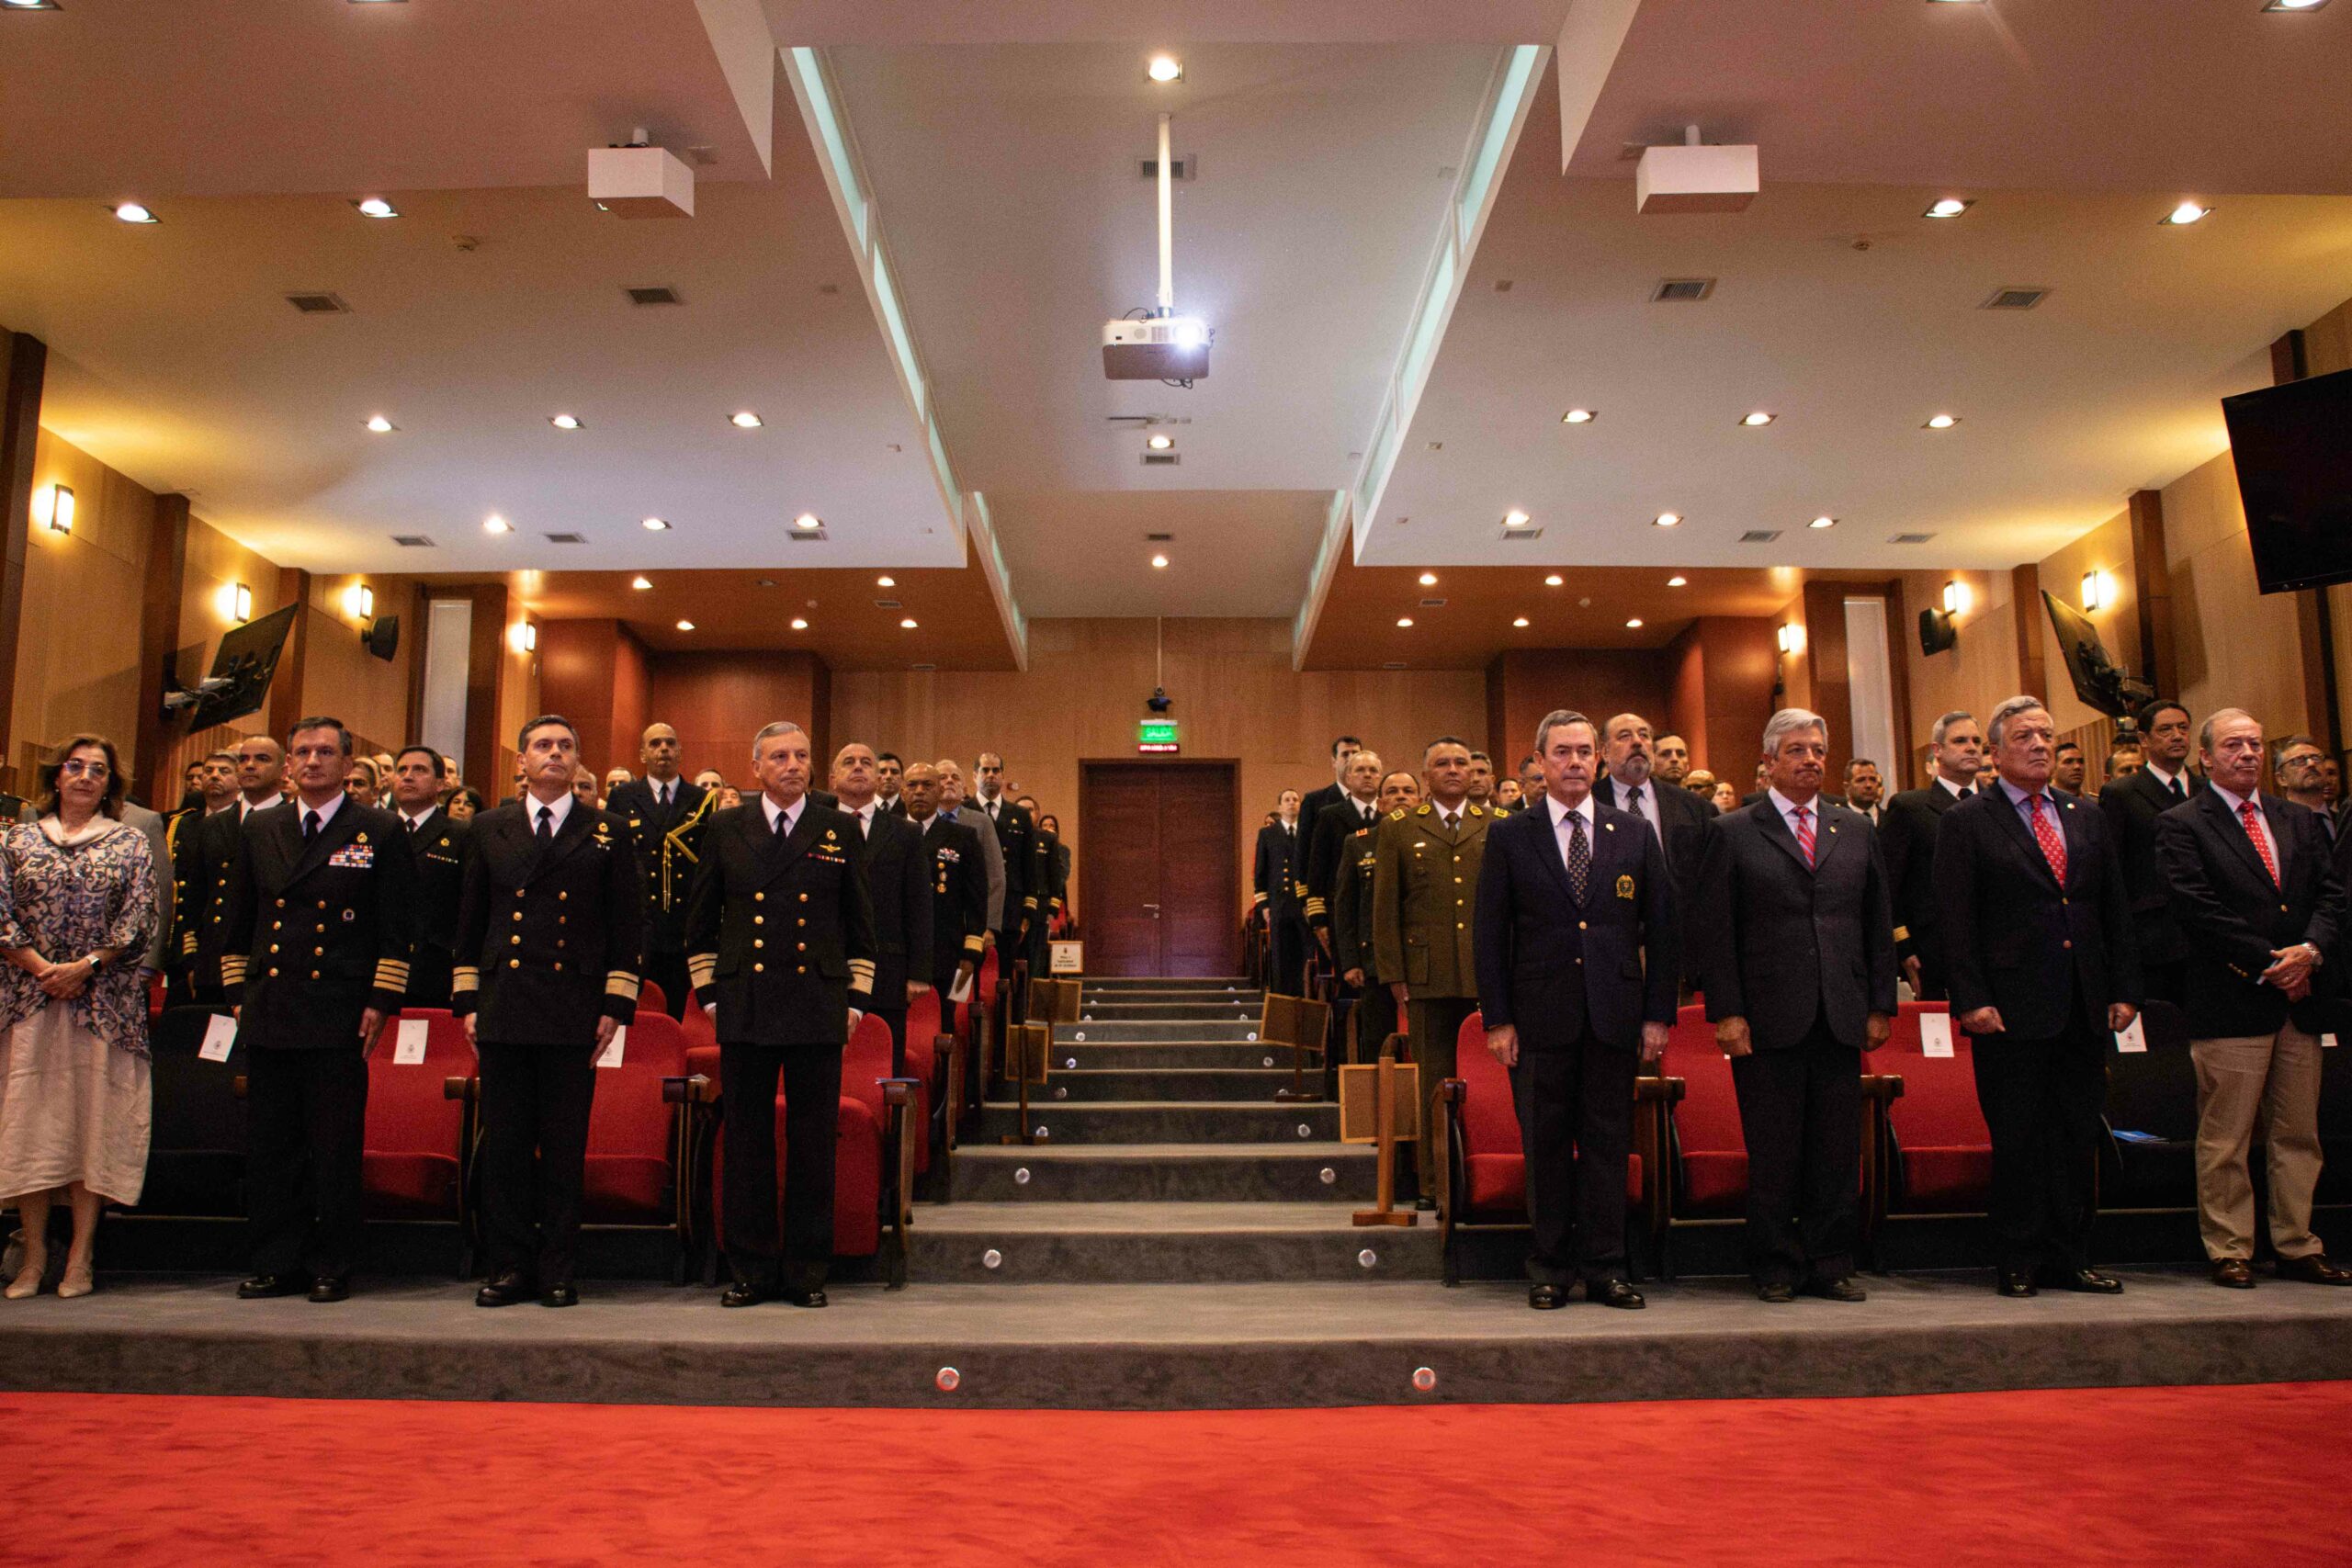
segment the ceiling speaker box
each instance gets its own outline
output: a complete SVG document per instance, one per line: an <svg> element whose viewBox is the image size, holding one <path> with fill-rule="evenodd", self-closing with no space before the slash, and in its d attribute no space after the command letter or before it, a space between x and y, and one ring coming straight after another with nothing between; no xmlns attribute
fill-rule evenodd
<svg viewBox="0 0 2352 1568"><path fill-rule="evenodd" d="M666 150L655 147L613 147L588 151L588 195L617 218L635 219L693 217L695 175L689 166Z"/></svg>
<svg viewBox="0 0 2352 1568"><path fill-rule="evenodd" d="M1636 170L1637 211L1643 214L1734 213L1745 210L1759 189L1758 147L1752 145L1654 145L1644 151Z"/></svg>

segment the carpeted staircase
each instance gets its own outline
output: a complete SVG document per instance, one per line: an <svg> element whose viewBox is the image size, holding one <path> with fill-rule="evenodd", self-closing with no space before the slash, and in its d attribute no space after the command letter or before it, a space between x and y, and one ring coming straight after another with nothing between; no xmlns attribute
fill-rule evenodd
<svg viewBox="0 0 2352 1568"><path fill-rule="evenodd" d="M950 1204L919 1209L910 1236L910 1278L918 1282L1114 1283L1253 1282L1437 1278L1439 1241L1431 1214L1414 1228L1355 1228L1350 1215L1374 1200L1375 1157L1370 1146L1340 1145L1336 1105L1277 1102L1274 1093L1291 1082L1289 1049L1257 1042L1263 995L1246 979L1087 979L1078 1023L1057 1026L1049 1082L1032 1090L1028 1122L1049 1140L1034 1147L996 1142L1020 1127L1018 1104L1002 1091L984 1107L979 1135L957 1149Z"/></svg>

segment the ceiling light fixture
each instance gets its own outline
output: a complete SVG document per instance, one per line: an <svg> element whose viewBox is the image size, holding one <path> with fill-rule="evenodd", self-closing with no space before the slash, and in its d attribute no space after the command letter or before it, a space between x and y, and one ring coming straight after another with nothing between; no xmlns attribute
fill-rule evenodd
<svg viewBox="0 0 2352 1568"><path fill-rule="evenodd" d="M1434 572L1425 571L1419 575L1418 581L1420 586L1427 587L1436 586L1439 580Z"/></svg>
<svg viewBox="0 0 2352 1568"><path fill-rule="evenodd" d="M2315 10L2324 7L2328 0L2269 0L2264 7L2265 12L2291 13Z"/></svg>
<svg viewBox="0 0 2352 1568"><path fill-rule="evenodd" d="M1183 80L1183 68L1182 61L1172 55L1154 55L1147 64L1148 78L1155 83L1170 84Z"/></svg>
<svg viewBox="0 0 2352 1568"><path fill-rule="evenodd" d="M1396 624L1400 628L1409 628L1413 626L1414 623L1413 619L1408 616L1398 617Z"/></svg>
<svg viewBox="0 0 2352 1568"><path fill-rule="evenodd" d="M1937 431L1946 430L1953 427L1961 421L1956 417L1944 412L1930 416L1922 428Z"/></svg>
<svg viewBox="0 0 2352 1568"><path fill-rule="evenodd" d="M22 10L56 10L60 8L57 0L0 0L0 5L4 5L5 8Z"/></svg>
<svg viewBox="0 0 2352 1568"><path fill-rule="evenodd" d="M1556 573L1547 574L1544 580L1545 586L1556 588L1563 586L1565 581L1563 575Z"/></svg>
<svg viewBox="0 0 2352 1568"><path fill-rule="evenodd" d="M739 412L730 416L730 423L738 429L754 429L762 427L763 422L758 413L747 410Z"/></svg>
<svg viewBox="0 0 2352 1568"><path fill-rule="evenodd" d="M577 431L583 428L581 421L574 415L568 413L560 413L550 417L549 422L557 430L568 432Z"/></svg>
<svg viewBox="0 0 2352 1568"><path fill-rule="evenodd" d="M359 213L371 219L393 219L400 216L399 212L389 201L379 197L371 197L354 201L353 205Z"/></svg>
<svg viewBox="0 0 2352 1568"><path fill-rule="evenodd" d="M1768 425L1773 423L1777 416L1770 412L1763 411L1755 411L1744 415L1739 423L1743 427L1757 428Z"/></svg>
<svg viewBox="0 0 2352 1568"><path fill-rule="evenodd" d="M1156 554L1150 559L1150 566L1156 570L1164 570L1170 566L1170 559L1165 554Z"/></svg>
<svg viewBox="0 0 2352 1568"><path fill-rule="evenodd" d="M1626 620L1625 626L1629 629L1640 629L1645 624L1641 617L1631 617Z"/></svg>
<svg viewBox="0 0 2352 1568"><path fill-rule="evenodd" d="M1149 449L1157 451L1165 451L1172 448L1174 445L1173 437L1163 434L1155 434L1148 436L1147 445Z"/></svg>
<svg viewBox="0 0 2352 1568"><path fill-rule="evenodd" d="M895 579L888 574L877 577L876 586L886 589L896 586Z"/></svg>
<svg viewBox="0 0 2352 1568"><path fill-rule="evenodd" d="M639 575L633 578L630 583L631 590L641 591L650 591L653 586L651 581L643 575Z"/></svg>
<svg viewBox="0 0 2352 1568"><path fill-rule="evenodd" d="M1684 520L1680 514L1670 512L1662 512L1654 518L1654 526L1670 528L1678 525Z"/></svg>
<svg viewBox="0 0 2352 1568"><path fill-rule="evenodd" d="M901 628L910 630L918 629L918 622L912 617L906 617L901 619L899 625Z"/></svg>
<svg viewBox="0 0 2352 1568"><path fill-rule="evenodd" d="M669 531L673 525L666 520L658 516L648 516L642 520L641 526L648 531Z"/></svg>
<svg viewBox="0 0 2352 1568"><path fill-rule="evenodd" d="M789 623L791 629L797 631L808 630L809 624L805 617L795 616Z"/></svg>
<svg viewBox="0 0 2352 1568"><path fill-rule="evenodd" d="M483 526L485 531L492 535L503 535L512 531L512 525L500 514L492 513L485 520Z"/></svg>
<svg viewBox="0 0 2352 1568"><path fill-rule="evenodd" d="M147 207L136 202L125 201L113 208L114 216L119 220L127 223L139 224L153 224L160 221Z"/></svg>
<svg viewBox="0 0 2352 1568"><path fill-rule="evenodd" d="M1975 204L1973 198L1945 197L1936 201L1923 213L1924 217L1931 219L1952 219L1962 215Z"/></svg>
<svg viewBox="0 0 2352 1568"><path fill-rule="evenodd" d="M1818 530L1826 529L1835 526L1838 521L1836 517L1826 514L1815 517L1808 525L1812 529Z"/></svg>
<svg viewBox="0 0 2352 1568"><path fill-rule="evenodd" d="M692 620L681 619L675 623L677 631L685 632L693 632L695 628L695 625Z"/></svg>
<svg viewBox="0 0 2352 1568"><path fill-rule="evenodd" d="M391 433L399 428L387 416L377 414L369 417L366 423L366 429L377 434Z"/></svg>
<svg viewBox="0 0 2352 1568"><path fill-rule="evenodd" d="M1511 510L1506 513L1503 519L1503 525L1508 528L1519 528L1526 526L1531 520L1528 513L1518 510Z"/></svg>
<svg viewBox="0 0 2352 1568"><path fill-rule="evenodd" d="M2186 226L2199 222L2213 210L2211 207L2200 205L2192 201L2183 201L2173 209L2160 221L2163 226Z"/></svg>
<svg viewBox="0 0 2352 1568"><path fill-rule="evenodd" d="M1515 628L1523 629L1529 627L1531 624L1529 618L1522 616L1515 618L1512 624Z"/></svg>
<svg viewBox="0 0 2352 1568"><path fill-rule="evenodd" d="M1562 423L1574 425L1589 423L1597 419L1597 411L1584 408L1575 408L1566 412L1562 418Z"/></svg>
<svg viewBox="0 0 2352 1568"><path fill-rule="evenodd" d="M802 513L793 520L795 527L806 531L812 531L823 527L822 521L812 513Z"/></svg>
<svg viewBox="0 0 2352 1568"><path fill-rule="evenodd" d="M1679 574L1668 578L1667 584L1669 588L1680 588L1688 585L1688 578Z"/></svg>

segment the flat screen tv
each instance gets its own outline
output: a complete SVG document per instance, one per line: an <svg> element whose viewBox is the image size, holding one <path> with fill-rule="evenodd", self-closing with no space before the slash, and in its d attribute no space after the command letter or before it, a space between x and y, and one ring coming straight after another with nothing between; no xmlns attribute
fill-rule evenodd
<svg viewBox="0 0 2352 1568"><path fill-rule="evenodd" d="M2341 371L2284 384L2222 400L2259 587L2267 594L2352 580L2352 371Z"/></svg>

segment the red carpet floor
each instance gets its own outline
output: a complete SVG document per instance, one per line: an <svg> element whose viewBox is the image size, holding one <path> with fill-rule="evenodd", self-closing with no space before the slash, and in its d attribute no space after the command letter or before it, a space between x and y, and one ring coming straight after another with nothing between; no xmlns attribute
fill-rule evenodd
<svg viewBox="0 0 2352 1568"><path fill-rule="evenodd" d="M0 1516L0 1560L11 1563L979 1563L1587 1564L2056 1563L2338 1564L2352 1562L2352 1382L1996 1393L1877 1399L1144 1414L763 1409L0 1394L0 1458L12 1503Z"/></svg>

